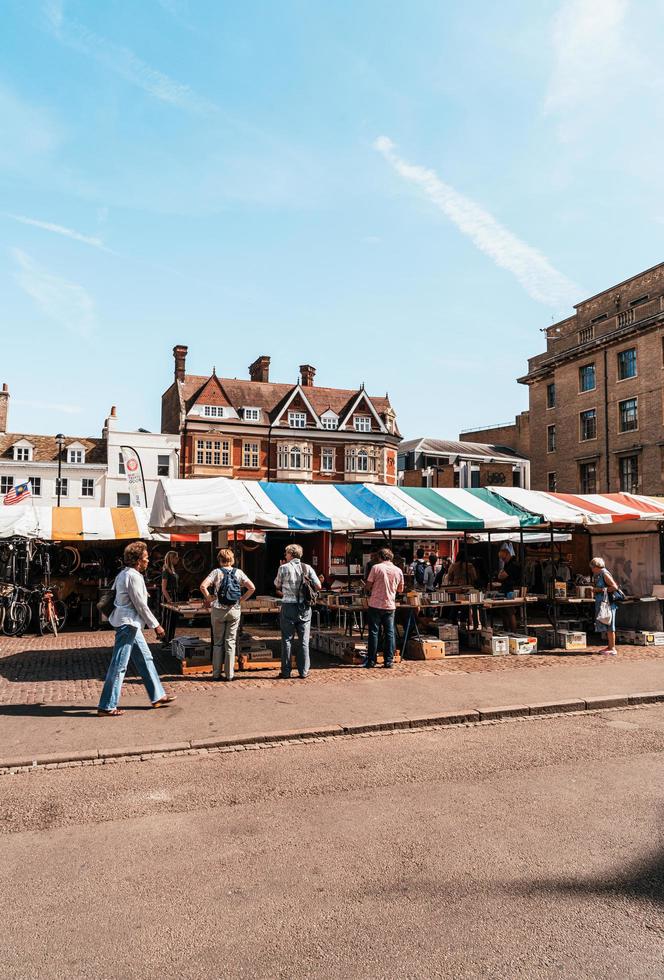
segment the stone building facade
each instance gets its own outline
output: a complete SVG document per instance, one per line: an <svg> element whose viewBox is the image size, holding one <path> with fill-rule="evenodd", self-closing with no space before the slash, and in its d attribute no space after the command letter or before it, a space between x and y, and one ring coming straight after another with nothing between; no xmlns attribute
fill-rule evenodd
<svg viewBox="0 0 664 980"><path fill-rule="evenodd" d="M664 262L577 304L574 315L546 329L547 351L529 359L527 374L517 380L529 388L529 415L532 488L584 493L623 491L658 495L664 492Z"/></svg>

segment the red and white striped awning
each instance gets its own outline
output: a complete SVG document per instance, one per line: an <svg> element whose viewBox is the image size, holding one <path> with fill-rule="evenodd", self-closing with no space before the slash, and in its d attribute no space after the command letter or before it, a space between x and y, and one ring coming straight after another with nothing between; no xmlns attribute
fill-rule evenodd
<svg viewBox="0 0 664 980"><path fill-rule="evenodd" d="M626 521L664 521L664 501L650 497L625 493L578 495L563 493L553 493L515 488L492 487L492 491L504 497L512 503L540 516L543 522L557 524L576 524L587 525L616 523Z"/></svg>

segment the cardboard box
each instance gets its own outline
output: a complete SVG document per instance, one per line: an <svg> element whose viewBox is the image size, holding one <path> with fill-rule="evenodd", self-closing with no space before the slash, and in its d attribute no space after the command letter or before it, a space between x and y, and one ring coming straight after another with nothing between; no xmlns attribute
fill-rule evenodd
<svg viewBox="0 0 664 980"><path fill-rule="evenodd" d="M651 645L660 646L664 645L664 632L646 631L634 631L634 638L632 642L636 645L643 646L649 646Z"/></svg>
<svg viewBox="0 0 664 980"><path fill-rule="evenodd" d="M446 646L445 642L438 639L427 637L419 638L415 637L409 640L406 653L407 659L420 660L431 660L444 658L446 654Z"/></svg>
<svg viewBox="0 0 664 980"><path fill-rule="evenodd" d="M481 642L481 648L482 652L496 656L505 656L510 653L509 644L509 637L505 635L495 635Z"/></svg>
<svg viewBox="0 0 664 980"><path fill-rule="evenodd" d="M523 655L537 653L537 641L536 637L531 636L509 635L509 653L512 655Z"/></svg>
<svg viewBox="0 0 664 980"><path fill-rule="evenodd" d="M587 638L585 632L577 631L560 630L556 633L555 640L556 647L565 650L585 650L587 647Z"/></svg>

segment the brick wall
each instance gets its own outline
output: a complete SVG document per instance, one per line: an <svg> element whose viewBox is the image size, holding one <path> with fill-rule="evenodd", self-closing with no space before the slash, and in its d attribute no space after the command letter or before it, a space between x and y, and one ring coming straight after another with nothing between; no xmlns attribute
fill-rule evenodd
<svg viewBox="0 0 664 980"><path fill-rule="evenodd" d="M492 426L479 430L464 431L459 434L459 440L496 445L505 446L525 456L529 456L530 450L530 419L528 410L517 415L514 423L500 426Z"/></svg>

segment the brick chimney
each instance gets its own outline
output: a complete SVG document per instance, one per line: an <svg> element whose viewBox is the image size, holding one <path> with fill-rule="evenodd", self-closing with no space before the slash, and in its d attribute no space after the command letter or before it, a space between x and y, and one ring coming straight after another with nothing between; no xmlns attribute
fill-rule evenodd
<svg viewBox="0 0 664 980"><path fill-rule="evenodd" d="M176 345L173 349L173 353L175 364L174 374L175 380L183 382L185 380L186 360L188 349L188 347L184 345Z"/></svg>
<svg viewBox="0 0 664 980"><path fill-rule="evenodd" d="M9 391L7 383L3 383L1 392L0 393L0 433L6 433L7 429L9 398Z"/></svg>
<svg viewBox="0 0 664 980"><path fill-rule="evenodd" d="M250 380L257 382L269 382L269 371L271 359L269 356L264 355L257 358L249 367Z"/></svg>
<svg viewBox="0 0 664 980"><path fill-rule="evenodd" d="M300 366L299 371L300 369L301 385L303 387L313 387L316 370L313 366L306 364Z"/></svg>

